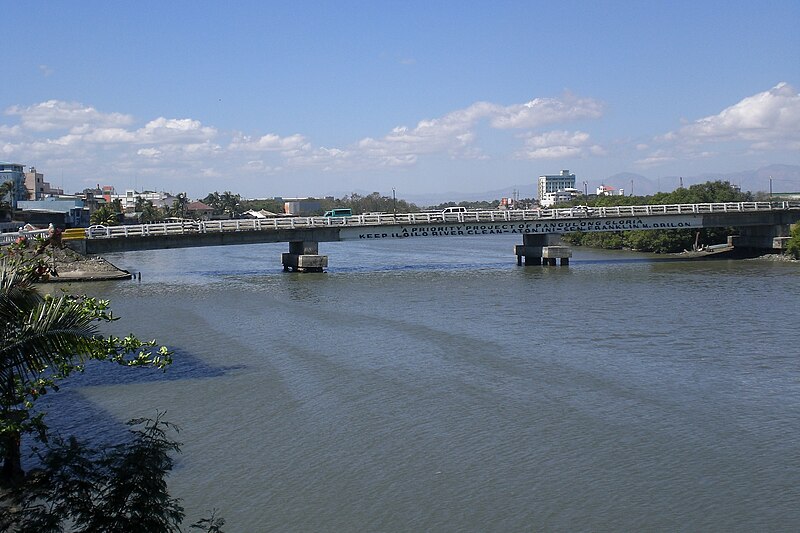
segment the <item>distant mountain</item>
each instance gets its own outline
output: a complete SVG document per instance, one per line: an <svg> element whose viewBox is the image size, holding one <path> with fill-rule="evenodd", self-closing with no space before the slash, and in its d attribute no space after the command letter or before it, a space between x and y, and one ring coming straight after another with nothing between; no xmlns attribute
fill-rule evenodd
<svg viewBox="0 0 800 533"><path fill-rule="evenodd" d="M634 173L624 172L610 176L602 181L602 185L608 186L612 187L618 191L622 189L625 195L632 195L630 194L641 195L652 194L658 190L657 183L647 177ZM588 191L590 194L595 192L595 188Z"/></svg>
<svg viewBox="0 0 800 533"><path fill-rule="evenodd" d="M414 203L421 207L429 206L449 202L474 201L489 201L498 200L504 197L513 197L515 190L520 198L531 198L535 197L535 184L530 184L523 186L515 185L500 189L476 193L449 192L421 194L417 195L412 194L403 196L404 200Z"/></svg>
<svg viewBox="0 0 800 533"><path fill-rule="evenodd" d="M773 164L762 168L731 173L707 173L689 176L662 176L654 178L628 172L618 173L599 180L595 178L591 180L588 192L593 194L597 186L601 184L612 187L617 190L622 189L626 195L649 195L660 191L669 193L682 185L686 187L708 181L723 180L739 186L744 191L759 192L769 192L771 176L773 192L800 192L800 165L791 165ZM513 196L516 190L520 198L530 198L536 195L536 178L524 185L514 185L499 189L476 193L449 192L403 195L402 199L423 207L449 202L472 201L490 201ZM576 185L578 189L583 189L583 182L579 176ZM368 191L354 191L367 196ZM335 197L345 196L340 194Z"/></svg>

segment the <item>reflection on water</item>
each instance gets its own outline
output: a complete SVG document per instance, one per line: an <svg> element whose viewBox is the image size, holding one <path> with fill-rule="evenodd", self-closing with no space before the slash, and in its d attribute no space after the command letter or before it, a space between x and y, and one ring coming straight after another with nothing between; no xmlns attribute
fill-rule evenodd
<svg viewBox="0 0 800 533"><path fill-rule="evenodd" d="M183 498L189 517L217 506L233 531L295 531L790 530L800 521L799 383L797 360L800 278L798 266L754 261L666 262L628 253L576 249L570 267L517 267L512 252L516 240L501 238L358 243L322 243L319 252L329 255L329 273L308 275L281 273L280 256L286 245L261 245L130 253L108 256L117 266L142 273L142 280L76 286L111 300L121 320L114 331L156 338L176 350L176 365L163 375L93 369L49 401L55 424L101 439L127 419L167 409L169 419L183 428L184 453L170 482L173 493Z"/></svg>

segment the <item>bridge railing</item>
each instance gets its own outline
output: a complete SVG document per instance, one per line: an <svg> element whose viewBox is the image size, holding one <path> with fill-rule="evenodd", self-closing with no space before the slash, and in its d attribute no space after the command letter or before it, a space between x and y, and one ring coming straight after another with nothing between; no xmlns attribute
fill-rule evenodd
<svg viewBox="0 0 800 533"><path fill-rule="evenodd" d="M47 238L50 232L46 229L36 230L22 230L15 232L0 233L0 245L7 245L15 242L22 237L29 239L42 238Z"/></svg>
<svg viewBox="0 0 800 533"><path fill-rule="evenodd" d="M86 239L143 236L156 236L211 233L335 227L356 227L384 225L486 222L516 222L557 219L628 217L685 214L699 214L783 210L800 207L800 202L737 202L732 203L677 204L600 207L577 206L567 208L520 210L470 211L458 213L427 212L413 213L375 213L342 217L282 217L267 219L238 219L209 221L177 222L123 226L92 226L86 230Z"/></svg>

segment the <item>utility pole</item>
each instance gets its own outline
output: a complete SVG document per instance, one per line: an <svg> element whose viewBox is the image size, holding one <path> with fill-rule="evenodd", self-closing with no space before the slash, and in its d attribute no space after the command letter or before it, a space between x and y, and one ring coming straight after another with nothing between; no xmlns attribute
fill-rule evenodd
<svg viewBox="0 0 800 533"><path fill-rule="evenodd" d="M773 190L772 184L773 180L772 176L769 176L769 197L770 201L772 200Z"/></svg>
<svg viewBox="0 0 800 533"><path fill-rule="evenodd" d="M393 200L393 212L396 217L396 195L395 188L392 188Z"/></svg>

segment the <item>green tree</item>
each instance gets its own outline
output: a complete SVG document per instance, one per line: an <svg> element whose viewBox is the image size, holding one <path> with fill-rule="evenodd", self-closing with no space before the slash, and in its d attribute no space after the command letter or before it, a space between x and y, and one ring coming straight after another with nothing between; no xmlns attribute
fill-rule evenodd
<svg viewBox="0 0 800 533"><path fill-rule="evenodd" d="M0 257L0 450L3 460L0 483L8 485L19 481L24 475L21 465L21 438L25 433L36 432L41 439L47 436L42 413L32 416L31 411L37 398L58 387L58 383L76 371L82 370L86 360L108 361L127 366L151 366L163 368L171 361L169 352L164 346L154 353L155 341L144 342L132 335L126 337L104 336L99 333L98 323L115 321L111 314L108 301L65 294L59 296L43 295L36 290L35 284L48 269L42 260L26 260L20 256L3 253Z"/></svg>
<svg viewBox="0 0 800 533"><path fill-rule="evenodd" d="M321 201L322 207L321 212L335 208L350 208L354 214L360 214L380 212L381 213L400 213L417 212L421 209L414 204L394 197L384 196L377 192L374 192L366 196L355 193L350 194L338 199L330 200L326 199Z"/></svg>
<svg viewBox="0 0 800 533"><path fill-rule="evenodd" d="M184 218L186 217L186 213L187 207L189 202L186 193L179 193L175 198L171 207L168 211L169 216Z"/></svg>
<svg viewBox="0 0 800 533"><path fill-rule="evenodd" d="M18 187L14 180L8 180L0 185L0 208L8 210L13 220L13 214L14 206L16 203L15 198L21 198L25 200L29 199L29 193L26 187Z"/></svg>
<svg viewBox="0 0 800 533"><path fill-rule="evenodd" d="M729 235L735 234L732 228L705 228L698 231L692 230L665 230L627 231L614 234L576 233L565 235L564 240L572 244L608 248L627 248L639 251L662 253L673 253L692 249L696 239L703 243L716 243L725 241ZM601 196L586 202L593 207L605 207L629 205L654 205L704 203L737 202L753 201L753 195L748 192L744 193L728 182L717 180L678 189L669 193L658 193L654 195L642 197Z"/></svg>
<svg viewBox="0 0 800 533"><path fill-rule="evenodd" d="M214 209L213 214L218 215L226 214L231 218L235 218L245 211L241 203L241 199L240 195L231 193L230 191L226 191L221 194L217 192L210 193L201 201L205 204L208 205Z"/></svg>
<svg viewBox="0 0 800 533"><path fill-rule="evenodd" d="M269 211L275 213L284 213L284 204L281 200L267 199L262 200L242 200L240 203L241 212L244 212L248 210L252 210L256 211L263 210Z"/></svg>
<svg viewBox="0 0 800 533"><path fill-rule="evenodd" d="M112 205L106 203L99 206L90 216L90 223L94 225L101 225L110 226L119 225L118 214L114 209Z"/></svg>
<svg viewBox="0 0 800 533"><path fill-rule="evenodd" d="M135 209L138 214L139 221L144 224L157 222L163 219L164 217L162 210L155 206L151 200L138 197L136 201L136 205Z"/></svg>
<svg viewBox="0 0 800 533"><path fill-rule="evenodd" d="M92 447L73 437L66 439L54 438L39 455L41 467L32 472L22 484L0 496L5 506L0 507L0 527L23 533L64 531L67 524L76 532L142 533L179 531L185 515L179 500L168 494L166 479L174 464L171 453L180 453L180 445L167 434L179 428L163 420L161 412L155 420L139 419L130 421L132 438L121 444ZM201 519L189 527L212 533L222 533L223 520L212 512L210 518Z"/></svg>
<svg viewBox="0 0 800 533"><path fill-rule="evenodd" d="M790 234L790 238L788 242L786 252L790 255L796 259L800 259L800 221L792 226L792 229Z"/></svg>

